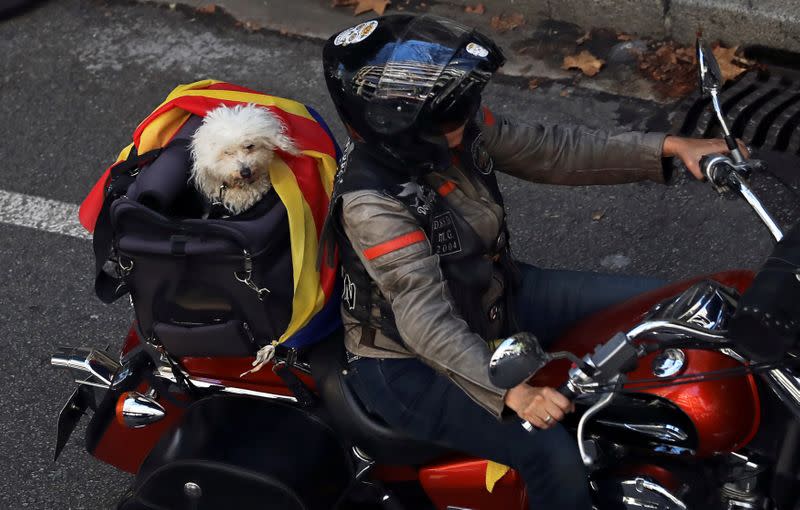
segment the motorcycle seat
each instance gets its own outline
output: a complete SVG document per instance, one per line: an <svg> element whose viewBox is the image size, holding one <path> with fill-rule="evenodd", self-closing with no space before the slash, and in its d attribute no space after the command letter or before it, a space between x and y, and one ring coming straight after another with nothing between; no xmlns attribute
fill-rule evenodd
<svg viewBox="0 0 800 510"><path fill-rule="evenodd" d="M345 378L347 367L343 336L341 330L313 347L310 357L313 376L333 428L340 434L378 463L397 465L422 465L455 453L445 447L428 442L413 439L392 428L379 418L368 413L357 397L346 383Z"/></svg>

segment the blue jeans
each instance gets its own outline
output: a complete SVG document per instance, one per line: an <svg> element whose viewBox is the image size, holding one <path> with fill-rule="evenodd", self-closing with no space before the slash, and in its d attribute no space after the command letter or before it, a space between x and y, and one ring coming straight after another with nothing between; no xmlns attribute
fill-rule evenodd
<svg viewBox="0 0 800 510"><path fill-rule="evenodd" d="M499 421L473 401L469 396L445 377L416 359L381 359L361 358L350 365L348 382L368 411L380 417L393 427L416 439L439 443L468 454L506 464L516 469L524 480L531 509L591 509L586 470L580 458L575 440L561 424L529 435L522 427L518 419ZM546 347L576 321L597 311L664 284L657 279L568 271L540 269L521 263L522 285L517 297L518 321L522 330L534 332Z"/></svg>

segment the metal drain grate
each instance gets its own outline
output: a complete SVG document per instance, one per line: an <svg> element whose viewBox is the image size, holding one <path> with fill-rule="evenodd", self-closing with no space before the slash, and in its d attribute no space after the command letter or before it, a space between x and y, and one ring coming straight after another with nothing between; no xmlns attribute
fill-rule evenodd
<svg viewBox="0 0 800 510"><path fill-rule="evenodd" d="M795 81L787 77L765 72L749 72L736 81L725 86L720 97L732 133L754 147L762 149L787 152L800 155L800 81ZM721 136L721 131L710 103L710 99L694 99L687 101L688 105L678 109L686 113L677 117L673 125L680 126L679 131L683 136L714 137Z"/></svg>

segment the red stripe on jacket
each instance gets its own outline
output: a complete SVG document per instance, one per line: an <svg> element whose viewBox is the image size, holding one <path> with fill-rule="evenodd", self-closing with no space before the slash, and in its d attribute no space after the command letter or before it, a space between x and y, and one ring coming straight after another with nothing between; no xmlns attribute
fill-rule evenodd
<svg viewBox="0 0 800 510"><path fill-rule="evenodd" d="M416 243L425 241L426 237L423 231L417 230L406 234L402 235L390 240L370 248L364 250L363 253L367 260L372 260L379 257L401 249Z"/></svg>

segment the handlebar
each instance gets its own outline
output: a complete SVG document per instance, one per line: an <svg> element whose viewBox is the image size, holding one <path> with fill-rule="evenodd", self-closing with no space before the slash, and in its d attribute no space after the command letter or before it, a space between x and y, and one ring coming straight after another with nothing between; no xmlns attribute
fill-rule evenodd
<svg viewBox="0 0 800 510"><path fill-rule="evenodd" d="M783 237L783 233L776 221L766 209L760 200L748 185L747 180L754 171L762 171L766 166L763 161L752 159L748 160L736 161L722 154L711 154L702 157L700 163L701 169L703 173L719 192L723 192L727 190L732 190L740 194L754 210L763 223L767 226L776 241L780 241Z"/></svg>
<svg viewBox="0 0 800 510"><path fill-rule="evenodd" d="M579 395L586 392L586 388L596 384L604 385L618 380L622 375L635 369L639 358L651 352L644 346L637 345L632 342L641 336L667 335L672 338L689 338L718 349L727 346L729 342L723 331L711 331L702 327L676 321L660 320L642 322L626 333L618 333L583 358L581 367L575 366L570 370L568 380L556 389L571 401ZM537 430L530 422L525 421L521 424L531 434ZM612 395L610 392L607 399L601 399L602 405L607 405Z"/></svg>

